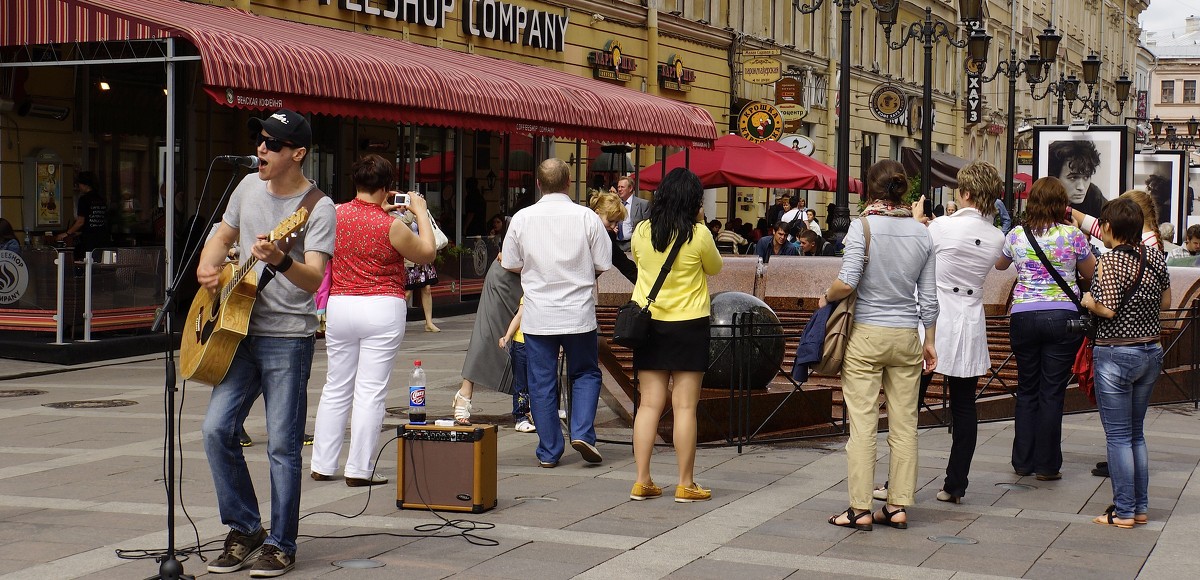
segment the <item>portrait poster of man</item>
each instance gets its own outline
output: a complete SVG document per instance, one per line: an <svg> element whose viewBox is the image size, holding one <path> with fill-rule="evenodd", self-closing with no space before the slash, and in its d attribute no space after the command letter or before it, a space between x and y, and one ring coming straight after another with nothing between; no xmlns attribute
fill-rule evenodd
<svg viewBox="0 0 1200 580"><path fill-rule="evenodd" d="M1092 127L1086 130L1069 130L1064 127L1035 127L1034 138L1034 179L1050 176L1060 179L1066 188L1071 207L1091 216L1099 216L1103 203L1118 196L1127 189L1132 173L1133 155L1131 130L1120 126Z"/></svg>
<svg viewBox="0 0 1200 580"><path fill-rule="evenodd" d="M1159 223L1170 222L1175 226L1176 240L1163 240L1178 244L1180 236L1186 229L1186 221L1183 217L1187 198L1186 183L1186 153L1182 151L1158 151L1151 153L1135 153L1133 188L1149 193L1156 203Z"/></svg>

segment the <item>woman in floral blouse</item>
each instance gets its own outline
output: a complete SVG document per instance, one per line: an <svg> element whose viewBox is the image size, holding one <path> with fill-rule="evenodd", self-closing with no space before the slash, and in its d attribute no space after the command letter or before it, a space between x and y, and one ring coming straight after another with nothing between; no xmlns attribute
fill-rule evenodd
<svg viewBox="0 0 1200 580"><path fill-rule="evenodd" d="M1065 394L1075 356L1083 336L1068 329L1067 321L1079 319L1080 314L1073 298L1067 295L1047 270L1029 242L1026 230L1030 230L1045 255L1076 296L1080 295L1076 277L1086 283L1091 281L1096 262L1084 233L1070 223L1067 192L1061 181L1051 176L1036 181L1031 190L1025 222L1008 233L996 269L1003 270L1015 263L1017 270L1010 319L1010 341L1017 365L1018 381L1016 401L1012 466L1018 476L1036 475L1040 481L1061 479L1061 423Z"/></svg>

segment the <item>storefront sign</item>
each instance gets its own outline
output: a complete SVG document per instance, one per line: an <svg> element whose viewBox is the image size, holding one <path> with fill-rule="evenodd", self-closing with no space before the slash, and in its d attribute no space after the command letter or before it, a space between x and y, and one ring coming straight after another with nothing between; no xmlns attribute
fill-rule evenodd
<svg viewBox="0 0 1200 580"><path fill-rule="evenodd" d="M589 63L593 68L594 77L598 79L615 81L623 83L629 81L631 77L630 73L637 69L636 61L631 57L624 56L619 41L615 40L609 40L601 51L593 51L589 53L588 58Z"/></svg>
<svg viewBox="0 0 1200 580"><path fill-rule="evenodd" d="M760 57L748 60L743 63L742 77L745 81L754 84L760 84L764 85L774 83L782 78L782 64L779 60L771 58Z"/></svg>
<svg viewBox="0 0 1200 580"><path fill-rule="evenodd" d="M791 148L796 151L805 155L811 155L815 150L815 143L808 137L801 135L786 135L779 139L779 142Z"/></svg>
<svg viewBox="0 0 1200 580"><path fill-rule="evenodd" d="M440 28L445 26L447 14L453 11L455 0L391 0L384 2L375 2L371 0L338 0L338 5L342 10L362 13L414 24ZM320 0L321 5L331 4L330 0Z"/></svg>
<svg viewBox="0 0 1200 580"><path fill-rule="evenodd" d="M750 141L759 142L770 140L778 140L783 131L783 120L778 110L772 104L756 101L747 105L740 113L738 126L740 135Z"/></svg>
<svg viewBox="0 0 1200 580"><path fill-rule="evenodd" d="M807 109L797 103L784 102L782 103L777 103L776 107L780 114L783 121L783 127L785 131L794 131L799 129L801 123L807 114Z"/></svg>
<svg viewBox="0 0 1200 580"><path fill-rule="evenodd" d="M24 294L27 288L28 280L28 269L26 264L19 254L5 250L0 250L0 304L6 305L16 303Z"/></svg>
<svg viewBox="0 0 1200 580"><path fill-rule="evenodd" d="M747 57L753 57L776 56L781 54L781 49L760 49L758 50L741 50L740 55Z"/></svg>
<svg viewBox="0 0 1200 580"><path fill-rule="evenodd" d="M968 58L965 66L967 73L966 104L966 124L972 124L979 123L982 119L982 74L983 62Z"/></svg>
<svg viewBox="0 0 1200 580"><path fill-rule="evenodd" d="M1136 96L1136 116L1139 121L1144 121L1148 119L1148 91L1144 90L1138 90Z"/></svg>
<svg viewBox="0 0 1200 580"><path fill-rule="evenodd" d="M786 77L778 80L775 84L775 101L777 106L786 103L801 104L802 95L800 82L794 78Z"/></svg>
<svg viewBox="0 0 1200 580"><path fill-rule="evenodd" d="M695 82L696 74L693 69L689 69L684 66L682 58L675 54L668 56L668 63L658 65L658 73L659 83L661 87L666 89L686 92L691 90L691 84Z"/></svg>
<svg viewBox="0 0 1200 580"><path fill-rule="evenodd" d="M464 34L536 48L553 50L559 52L563 51L568 20L566 16L495 0L463 0L462 25ZM445 0L452 8L454 0Z"/></svg>
<svg viewBox="0 0 1200 580"><path fill-rule="evenodd" d="M1005 126L1000 124L992 123L985 128L986 133L992 136L997 136L1003 134L1005 131Z"/></svg>
<svg viewBox="0 0 1200 580"><path fill-rule="evenodd" d="M880 121L892 122L902 118L905 112L905 98L903 93L898 87L888 84L883 84L876 88L870 96L870 110Z"/></svg>

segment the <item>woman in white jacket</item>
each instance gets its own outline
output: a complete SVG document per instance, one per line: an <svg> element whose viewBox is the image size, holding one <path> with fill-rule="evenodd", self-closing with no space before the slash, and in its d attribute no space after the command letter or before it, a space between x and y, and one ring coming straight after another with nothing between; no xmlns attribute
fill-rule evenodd
<svg viewBox="0 0 1200 580"><path fill-rule="evenodd" d="M991 366L987 342L983 301L984 280L1001 254L1004 236L994 225L995 201L1003 186L997 169L987 162L974 162L961 169L957 176L959 188L955 197L959 210L929 222L929 231L933 241L936 264L937 295L940 308L934 345L939 356L937 372L946 377L953 420L952 446L943 487L937 494L937 500L958 503L966 492L970 467L977 440L977 421L975 398L978 380Z"/></svg>

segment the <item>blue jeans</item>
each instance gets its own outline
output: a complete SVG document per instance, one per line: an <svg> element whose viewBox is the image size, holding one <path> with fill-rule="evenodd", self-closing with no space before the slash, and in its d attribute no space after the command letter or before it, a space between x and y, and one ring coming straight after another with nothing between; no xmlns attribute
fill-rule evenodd
<svg viewBox="0 0 1200 580"><path fill-rule="evenodd" d="M526 418L530 411L528 380L528 367L525 343L513 341L510 344L510 355L512 366L512 379L513 417L518 422Z"/></svg>
<svg viewBox="0 0 1200 580"><path fill-rule="evenodd" d="M1133 346L1096 346L1094 350L1095 387L1098 407L1106 436L1108 465L1117 517L1128 518L1148 512L1148 452L1143 430L1143 423L1152 391L1162 367L1163 353L1161 346L1156 344Z"/></svg>
<svg viewBox="0 0 1200 580"><path fill-rule="evenodd" d="M1014 437L1012 457L1012 467L1018 471L1049 475L1059 473L1062 464L1061 439L1063 407L1066 387L1072 376L1071 368L1082 339L1082 335L1069 332L1066 327L1067 320L1078 319L1080 315L1074 310L1038 310L1011 314L1010 320L1010 342L1017 365L1018 382L1014 415Z"/></svg>
<svg viewBox="0 0 1200 580"><path fill-rule="evenodd" d="M264 402L268 435L267 450L270 465L271 501L270 534L265 541L291 556L295 554L298 529L303 440L307 405L307 389L314 349L314 337L292 338L249 336L240 343L225 379L214 388L202 427L204 447L211 471L222 522L244 534L255 533L262 525L254 486L238 438L238 432L255 401L261 393Z"/></svg>
<svg viewBox="0 0 1200 580"><path fill-rule="evenodd" d="M559 348L563 350L572 384L569 424L571 440L581 440L594 445L596 438L594 424L601 382L601 375L598 365L597 334L594 330L584 333L561 335L537 335L525 334L528 369L528 385L531 409L539 440L535 455L541 462L554 463L560 459L564 451L564 441L561 429L557 428L559 401L557 386L557 367Z"/></svg>

